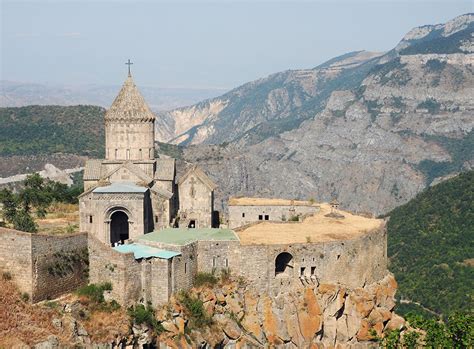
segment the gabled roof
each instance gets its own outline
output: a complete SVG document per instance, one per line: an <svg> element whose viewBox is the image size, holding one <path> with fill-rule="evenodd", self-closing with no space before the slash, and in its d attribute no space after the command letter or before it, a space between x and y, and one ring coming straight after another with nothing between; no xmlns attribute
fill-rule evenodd
<svg viewBox="0 0 474 349"><path fill-rule="evenodd" d="M101 177L101 179L105 179L108 178L122 168L126 168L131 172L141 179L141 180L147 184L152 183L153 179L147 175L144 171L137 166L132 163L128 161L127 161L114 168L114 169L108 172L108 173Z"/></svg>
<svg viewBox="0 0 474 349"><path fill-rule="evenodd" d="M151 191L164 198L168 199L172 198L173 195L174 194L165 189L161 188L156 184L151 188Z"/></svg>
<svg viewBox="0 0 474 349"><path fill-rule="evenodd" d="M83 178L85 180L97 180L101 178L102 164L103 160L99 159L91 159L86 161L85 166Z"/></svg>
<svg viewBox="0 0 474 349"><path fill-rule="evenodd" d="M105 120L124 120L128 121L132 120L139 121L151 121L155 120L155 116L151 111L139 91L130 74L125 81L120 91L105 116Z"/></svg>
<svg viewBox="0 0 474 349"><path fill-rule="evenodd" d="M156 159L156 166L155 179L160 180L162 180L173 181L175 177L175 159L171 158L158 158L160 159Z"/></svg>
<svg viewBox="0 0 474 349"><path fill-rule="evenodd" d="M194 165L179 179L178 184L180 185L192 174L193 174L205 184L211 191L215 190L218 186L196 165Z"/></svg>

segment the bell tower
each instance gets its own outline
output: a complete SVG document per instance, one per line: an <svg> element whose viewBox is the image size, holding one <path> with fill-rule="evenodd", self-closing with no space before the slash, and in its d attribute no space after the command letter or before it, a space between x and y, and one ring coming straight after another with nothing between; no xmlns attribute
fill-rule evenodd
<svg viewBox="0 0 474 349"><path fill-rule="evenodd" d="M122 162L129 161L139 164L146 172L153 171L153 165L151 169L146 164L154 163L154 129L155 117L149 108L134 82L130 70L130 59L128 63L129 67L128 76L123 85L118 95L106 113L105 118L106 162Z"/></svg>

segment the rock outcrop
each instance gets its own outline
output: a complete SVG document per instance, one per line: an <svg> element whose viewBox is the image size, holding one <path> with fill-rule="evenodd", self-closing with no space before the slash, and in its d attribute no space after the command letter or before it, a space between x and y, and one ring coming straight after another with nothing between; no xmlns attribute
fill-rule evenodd
<svg viewBox="0 0 474 349"><path fill-rule="evenodd" d="M182 302L179 295L162 309L157 311L164 328L157 340L160 344L172 348L213 347L217 345L230 348L259 347L304 348L364 348L377 347L374 337L382 337L387 329L403 329L405 320L393 312L395 304L394 297L398 285L392 275L388 275L383 279L376 283L357 289L348 289L340 285L328 284L320 284L314 287L302 287L280 291L272 295L254 289L241 283L231 282L222 286L194 288L188 292L188 297L202 303L210 320L209 324L198 329L193 324L193 314Z"/></svg>

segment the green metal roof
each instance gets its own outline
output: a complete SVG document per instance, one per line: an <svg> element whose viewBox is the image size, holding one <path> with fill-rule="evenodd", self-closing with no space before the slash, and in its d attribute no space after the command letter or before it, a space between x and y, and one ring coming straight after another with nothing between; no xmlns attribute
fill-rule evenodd
<svg viewBox="0 0 474 349"><path fill-rule="evenodd" d="M174 251L170 251L159 249L152 247L135 243L130 244L126 244L113 247L113 249L119 252L124 253L134 253L134 258L137 259L148 258L155 257L163 259L170 259L176 256L180 255L180 253Z"/></svg>
<svg viewBox="0 0 474 349"><path fill-rule="evenodd" d="M102 187L98 187L93 190L93 193L144 193L149 189L146 187L139 186L131 182L114 182L107 186Z"/></svg>
<svg viewBox="0 0 474 349"><path fill-rule="evenodd" d="M229 229L205 228L167 228L165 229L146 234L140 237L139 240L144 240L164 243L178 245L184 245L196 241L219 241L238 240L238 239L233 231Z"/></svg>

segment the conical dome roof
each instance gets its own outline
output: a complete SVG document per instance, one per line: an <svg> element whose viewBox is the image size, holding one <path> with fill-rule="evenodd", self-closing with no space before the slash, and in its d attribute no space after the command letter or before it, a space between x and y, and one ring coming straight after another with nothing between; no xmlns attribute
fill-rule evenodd
<svg viewBox="0 0 474 349"><path fill-rule="evenodd" d="M130 74L125 81L118 95L106 113L105 120L144 121L151 121L155 120L155 116L151 111L139 91Z"/></svg>

